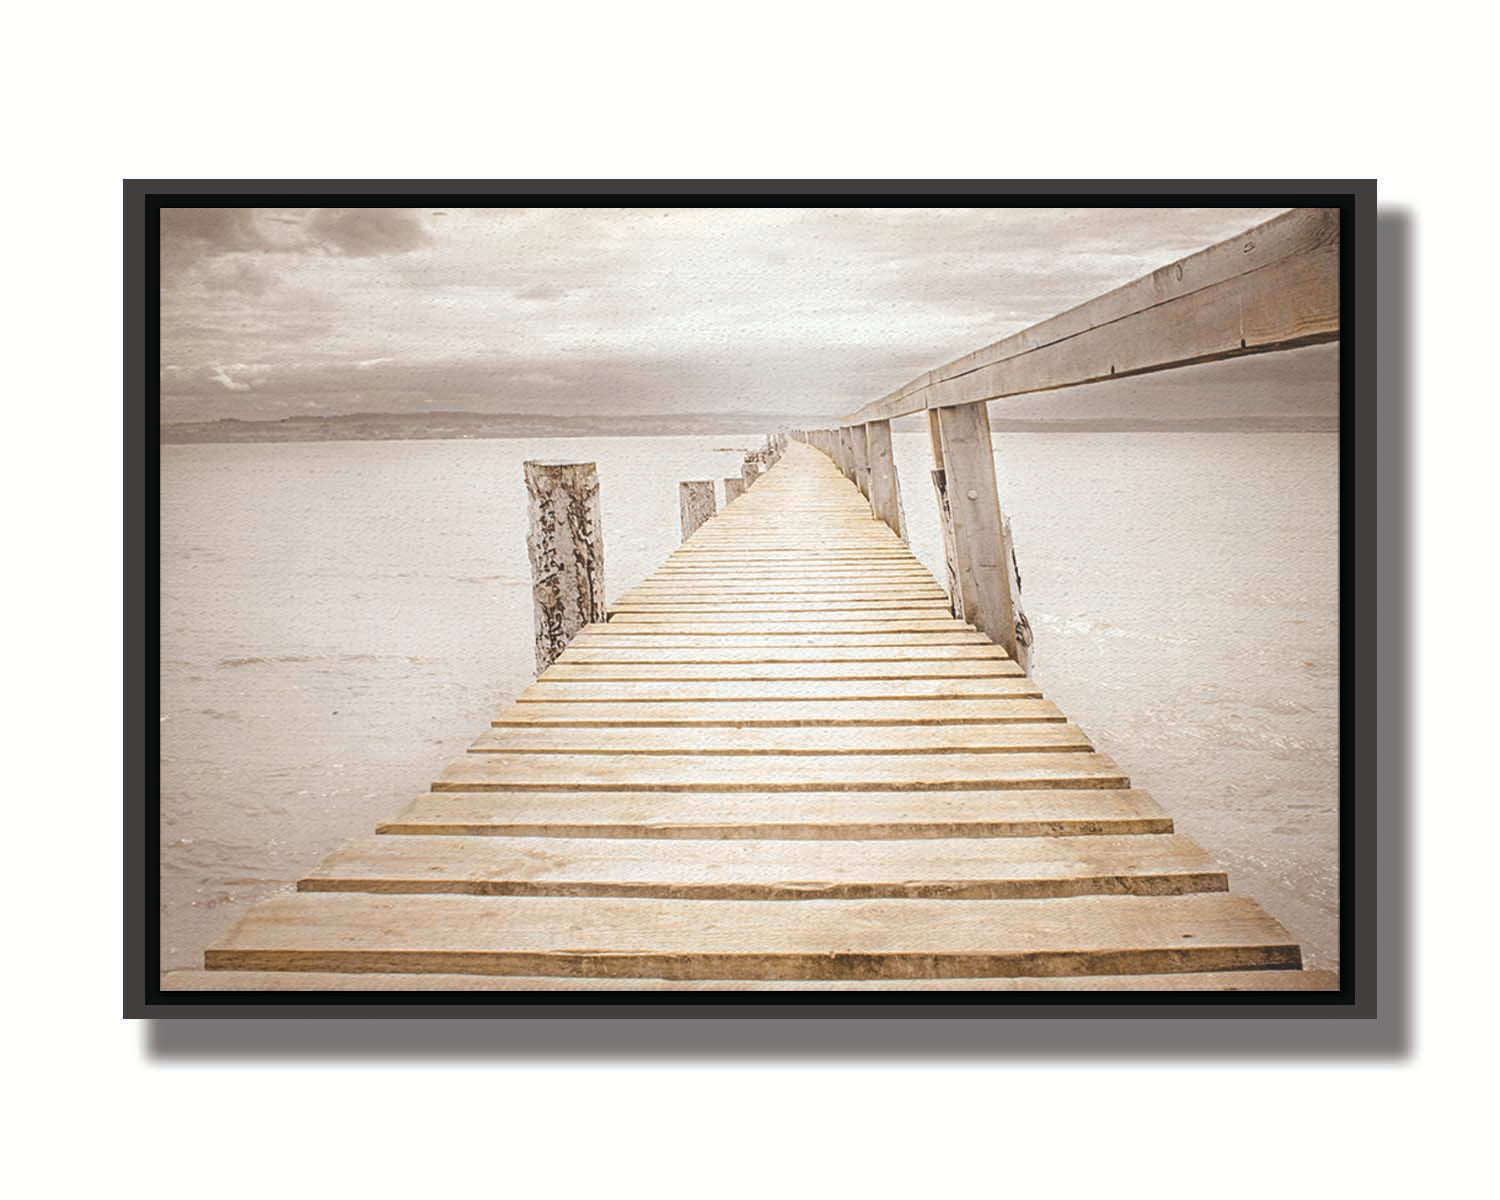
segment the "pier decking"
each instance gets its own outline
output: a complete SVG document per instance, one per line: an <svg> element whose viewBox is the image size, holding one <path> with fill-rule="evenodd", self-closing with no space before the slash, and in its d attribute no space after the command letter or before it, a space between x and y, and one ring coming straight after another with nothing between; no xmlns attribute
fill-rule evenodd
<svg viewBox="0 0 1500 1200"><path fill-rule="evenodd" d="M1331 990L1332 974L1302 971L1299 946L1255 901L1231 892L1225 873L1059 711L1001 647L953 614L948 595L832 460L794 441L779 462L613 606L608 622L585 626L559 658L403 811L331 855L289 894L258 905L205 958L205 970L167 975L163 990L933 989L938 990Z"/></svg>

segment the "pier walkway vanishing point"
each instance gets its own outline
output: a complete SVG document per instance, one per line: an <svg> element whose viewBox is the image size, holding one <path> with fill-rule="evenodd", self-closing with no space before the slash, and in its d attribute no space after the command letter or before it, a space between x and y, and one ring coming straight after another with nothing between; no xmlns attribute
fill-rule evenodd
<svg viewBox="0 0 1500 1200"><path fill-rule="evenodd" d="M952 613L948 596L839 467L813 446L791 441L774 467L692 534L656 573L620 598L606 622L586 625L550 667L406 810L333 854L289 893L254 907L197 971L167 975L163 990L925 989L964 990L1334 990L1335 975L1301 970L1300 948L1253 900L1230 892L1225 874L1044 696L1005 649Z"/></svg>

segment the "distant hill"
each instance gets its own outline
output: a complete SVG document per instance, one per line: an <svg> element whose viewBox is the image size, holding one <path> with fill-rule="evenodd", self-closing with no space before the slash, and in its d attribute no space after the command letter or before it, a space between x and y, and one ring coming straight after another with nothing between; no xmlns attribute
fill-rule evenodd
<svg viewBox="0 0 1500 1200"><path fill-rule="evenodd" d="M778 418L764 414L650 414L557 416L513 413L427 412L410 414L364 413L329 416L295 416L273 421L251 421L228 418L207 422L180 422L161 425L161 443L248 442L296 442L461 439L747 434L762 436L774 428Z"/></svg>

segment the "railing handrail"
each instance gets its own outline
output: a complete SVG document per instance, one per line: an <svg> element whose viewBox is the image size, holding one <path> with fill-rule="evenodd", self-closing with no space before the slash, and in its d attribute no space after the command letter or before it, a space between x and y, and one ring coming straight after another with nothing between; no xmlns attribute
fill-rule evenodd
<svg viewBox="0 0 1500 1200"><path fill-rule="evenodd" d="M922 375L838 422L841 427L913 414L927 410L1098 382L1193 364L1332 341L1339 337L1339 210L1310 208L1290 211Z"/></svg>

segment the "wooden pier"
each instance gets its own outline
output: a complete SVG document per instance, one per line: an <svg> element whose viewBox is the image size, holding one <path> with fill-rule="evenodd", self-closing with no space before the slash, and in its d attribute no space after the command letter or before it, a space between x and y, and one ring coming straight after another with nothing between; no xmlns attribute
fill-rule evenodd
<svg viewBox="0 0 1500 1200"><path fill-rule="evenodd" d="M1331 989L1332 975L1302 971L1298 945L1250 899L1229 892L1226 877L1114 760L1098 752L993 640L951 614L949 596L827 456L793 441L777 464L723 511L708 519L658 571L618 599L607 622L586 626L552 665L407 809L333 854L290 894L261 903L205 959L205 971L169 974L164 989L332 990L771 989Z"/></svg>
<svg viewBox="0 0 1500 1200"><path fill-rule="evenodd" d="M684 546L598 620L604 590L593 464L531 464L539 678L403 812L332 855L289 894L254 907L197 971L167 975L163 990L935 989L956 990L1336 990L1335 975L1303 970L1299 945L1174 826L1169 816L1045 697L1023 667L1028 640L995 474L987 405L992 400L1338 339L1338 212L1298 209L921 376L828 429L798 431L749 456L716 516L710 480L680 485ZM948 576L941 586L905 546L902 496L891 452L890 419L923 413L929 421Z"/></svg>

